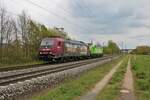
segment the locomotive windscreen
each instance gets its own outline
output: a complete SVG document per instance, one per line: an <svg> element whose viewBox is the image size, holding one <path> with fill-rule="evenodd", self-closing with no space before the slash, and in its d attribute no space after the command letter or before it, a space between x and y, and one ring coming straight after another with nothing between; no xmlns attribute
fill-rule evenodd
<svg viewBox="0 0 150 100"><path fill-rule="evenodd" d="M42 48L51 48L53 46L54 42L52 39L43 39L40 46Z"/></svg>

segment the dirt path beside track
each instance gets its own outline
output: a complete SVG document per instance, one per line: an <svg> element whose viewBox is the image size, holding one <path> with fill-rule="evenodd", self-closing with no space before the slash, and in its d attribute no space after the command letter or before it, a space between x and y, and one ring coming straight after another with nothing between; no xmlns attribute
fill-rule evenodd
<svg viewBox="0 0 150 100"><path fill-rule="evenodd" d="M105 76L102 80L97 83L93 89L86 94L82 96L81 96L80 100L95 100L97 96L101 91L108 83L112 77L113 75L122 63L124 61L120 61L117 65L113 67L113 69L106 75Z"/></svg>
<svg viewBox="0 0 150 100"><path fill-rule="evenodd" d="M127 70L125 74L123 82L121 92L120 90L120 95L118 99L119 100L135 100L134 90L133 85L133 77L131 69L131 64L130 59L129 59L127 67Z"/></svg>

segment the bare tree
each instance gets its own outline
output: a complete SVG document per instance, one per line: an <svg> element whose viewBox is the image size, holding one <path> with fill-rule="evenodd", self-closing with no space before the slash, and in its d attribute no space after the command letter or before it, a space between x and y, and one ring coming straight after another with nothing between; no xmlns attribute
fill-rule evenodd
<svg viewBox="0 0 150 100"><path fill-rule="evenodd" d="M4 8L0 8L0 59L2 59L3 56L3 44L4 44L4 40L6 42L6 36L7 38L10 38L9 35L8 35L9 33L8 32L10 31L10 26L9 27L10 23L9 23L9 18L5 9ZM8 33L8 34L7 33Z"/></svg>
<svg viewBox="0 0 150 100"><path fill-rule="evenodd" d="M23 47L23 51L25 52L25 56L27 57L29 53L28 52L28 39L29 25L29 18L25 12L24 10L21 15L20 14L18 22L19 26L19 30L21 34Z"/></svg>
<svg viewBox="0 0 150 100"><path fill-rule="evenodd" d="M19 45L19 35L18 31L17 24L14 20L12 20L13 31L14 39L15 43L16 41L16 46L18 49Z"/></svg>
<svg viewBox="0 0 150 100"><path fill-rule="evenodd" d="M2 55L3 49L2 51L3 42L4 28L4 22L5 10L1 8L0 9L0 59L2 59Z"/></svg>

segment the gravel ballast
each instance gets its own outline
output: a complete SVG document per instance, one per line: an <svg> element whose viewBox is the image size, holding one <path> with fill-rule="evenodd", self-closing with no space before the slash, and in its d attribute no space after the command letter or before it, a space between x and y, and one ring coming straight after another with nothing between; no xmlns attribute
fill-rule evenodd
<svg viewBox="0 0 150 100"><path fill-rule="evenodd" d="M21 82L17 82L19 83L12 84L5 86L0 86L0 100L22 100L19 98L24 97L30 95L33 93L37 92L43 89L53 87L57 84L58 84L64 81L65 78L74 76L78 75L83 72L88 70L97 66L108 62L112 60L111 59L107 59L105 60L104 60L94 63L75 68L51 74L48 75L35 78L30 79L32 80L28 80ZM119 57L115 57L112 59L116 59Z"/></svg>

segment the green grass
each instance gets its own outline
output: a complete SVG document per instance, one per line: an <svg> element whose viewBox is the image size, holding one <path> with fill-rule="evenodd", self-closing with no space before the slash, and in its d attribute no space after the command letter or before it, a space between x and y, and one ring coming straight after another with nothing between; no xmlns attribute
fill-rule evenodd
<svg viewBox="0 0 150 100"><path fill-rule="evenodd" d="M133 57L132 58L132 70L133 68L135 83L134 81L135 88L135 92L138 100L150 100L150 55L137 55Z"/></svg>
<svg viewBox="0 0 150 100"><path fill-rule="evenodd" d="M80 75L80 77L73 79L66 80L64 83L57 87L48 91L46 94L41 94L32 98L32 100L69 100L78 99L78 97L79 97L85 93L91 88L100 80L104 77L104 75L110 71L114 65L115 65L122 59L118 59L118 60L113 61L110 63L99 66L98 67L91 70Z"/></svg>
<svg viewBox="0 0 150 100"><path fill-rule="evenodd" d="M109 83L97 97L97 100L117 100L117 98L120 92L122 82L123 76L124 78L124 74L126 71L127 64L128 60L128 57L126 57L125 56L124 61L117 71L113 76L110 82Z"/></svg>
<svg viewBox="0 0 150 100"><path fill-rule="evenodd" d="M28 62L20 64L1 64L0 62L0 67L10 67L23 66L27 66L28 68L28 65L39 64L43 64L45 62L43 61L31 61L29 62Z"/></svg>

